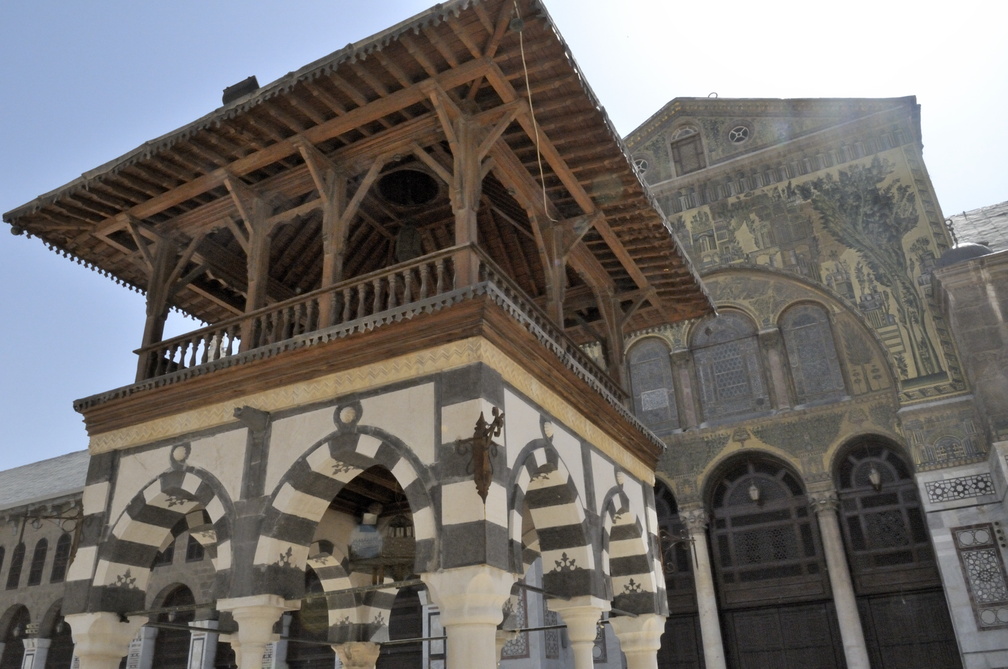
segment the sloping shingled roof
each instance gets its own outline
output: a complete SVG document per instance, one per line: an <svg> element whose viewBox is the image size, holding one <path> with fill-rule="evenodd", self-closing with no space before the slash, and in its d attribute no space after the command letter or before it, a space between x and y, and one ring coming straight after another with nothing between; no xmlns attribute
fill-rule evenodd
<svg viewBox="0 0 1008 669"><path fill-rule="evenodd" d="M1008 250L1008 201L949 216L957 239L960 244L968 242L986 245L994 252Z"/></svg>
<svg viewBox="0 0 1008 669"><path fill-rule="evenodd" d="M90 453L85 450L64 455L0 472L0 510L10 509L39 502L82 493L85 485Z"/></svg>

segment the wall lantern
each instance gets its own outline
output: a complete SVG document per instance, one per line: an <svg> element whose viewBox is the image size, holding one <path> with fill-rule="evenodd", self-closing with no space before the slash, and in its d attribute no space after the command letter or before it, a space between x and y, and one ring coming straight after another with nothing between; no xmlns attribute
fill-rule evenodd
<svg viewBox="0 0 1008 669"><path fill-rule="evenodd" d="M748 490L749 496L752 502L758 505L760 502L761 494L760 490L754 481L750 483Z"/></svg>
<svg viewBox="0 0 1008 669"><path fill-rule="evenodd" d="M882 479L881 475L879 471L873 463L869 469L868 476L869 480L876 492L879 492L881 489Z"/></svg>

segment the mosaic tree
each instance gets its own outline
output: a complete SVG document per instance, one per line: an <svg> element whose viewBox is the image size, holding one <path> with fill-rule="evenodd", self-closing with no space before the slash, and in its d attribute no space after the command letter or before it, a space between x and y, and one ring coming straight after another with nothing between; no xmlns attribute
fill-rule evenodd
<svg viewBox="0 0 1008 669"><path fill-rule="evenodd" d="M839 243L858 251L877 283L892 294L897 318L905 332L909 351L912 355L918 377L940 372L937 355L927 334L925 305L911 275L911 263L903 244L904 238L917 228L919 217L913 189L894 178L886 185L886 180L893 170L891 164L876 157L869 165L854 165L833 175L829 174L795 187L801 197L810 202L819 215L823 228Z"/></svg>

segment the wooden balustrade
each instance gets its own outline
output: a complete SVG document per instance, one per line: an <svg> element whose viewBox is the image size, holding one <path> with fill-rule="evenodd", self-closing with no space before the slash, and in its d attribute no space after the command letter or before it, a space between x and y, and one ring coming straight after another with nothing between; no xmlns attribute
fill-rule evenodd
<svg viewBox="0 0 1008 669"><path fill-rule="evenodd" d="M371 326L394 314L424 309L449 293L474 289L493 296L548 349L565 361L572 370L591 384L617 398L625 394L530 298L476 246L462 246L444 250L370 274L361 276L170 339L136 350L142 361L139 367L138 381L155 378L220 360L238 354L276 346L295 345L298 339L327 331L373 322ZM472 286L456 286L454 268L461 259L477 269L478 283Z"/></svg>

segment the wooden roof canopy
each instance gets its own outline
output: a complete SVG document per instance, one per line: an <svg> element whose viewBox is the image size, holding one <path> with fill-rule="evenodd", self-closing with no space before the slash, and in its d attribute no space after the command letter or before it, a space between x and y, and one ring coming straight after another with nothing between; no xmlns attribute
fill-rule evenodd
<svg viewBox="0 0 1008 669"><path fill-rule="evenodd" d="M564 320L576 341L594 340L590 325L601 318L594 295L609 293L625 306L627 331L711 313L709 300L647 189L636 174L618 136L542 6L537 0L461 0L444 4L302 68L4 215L16 232L25 231L51 246L145 292L151 287L153 241L172 239L185 262L175 270L180 284L167 303L210 324L244 312L246 300L247 209L258 206L271 226L266 301L279 302L320 287L323 274L322 212L334 196L350 211L342 279L362 275L396 263L396 240L406 226L413 226L423 254L456 244L451 187L454 139L448 120L461 112L485 126L485 168L476 221L479 246L533 298L545 304L548 280L543 240L554 239L567 263Z"/></svg>

